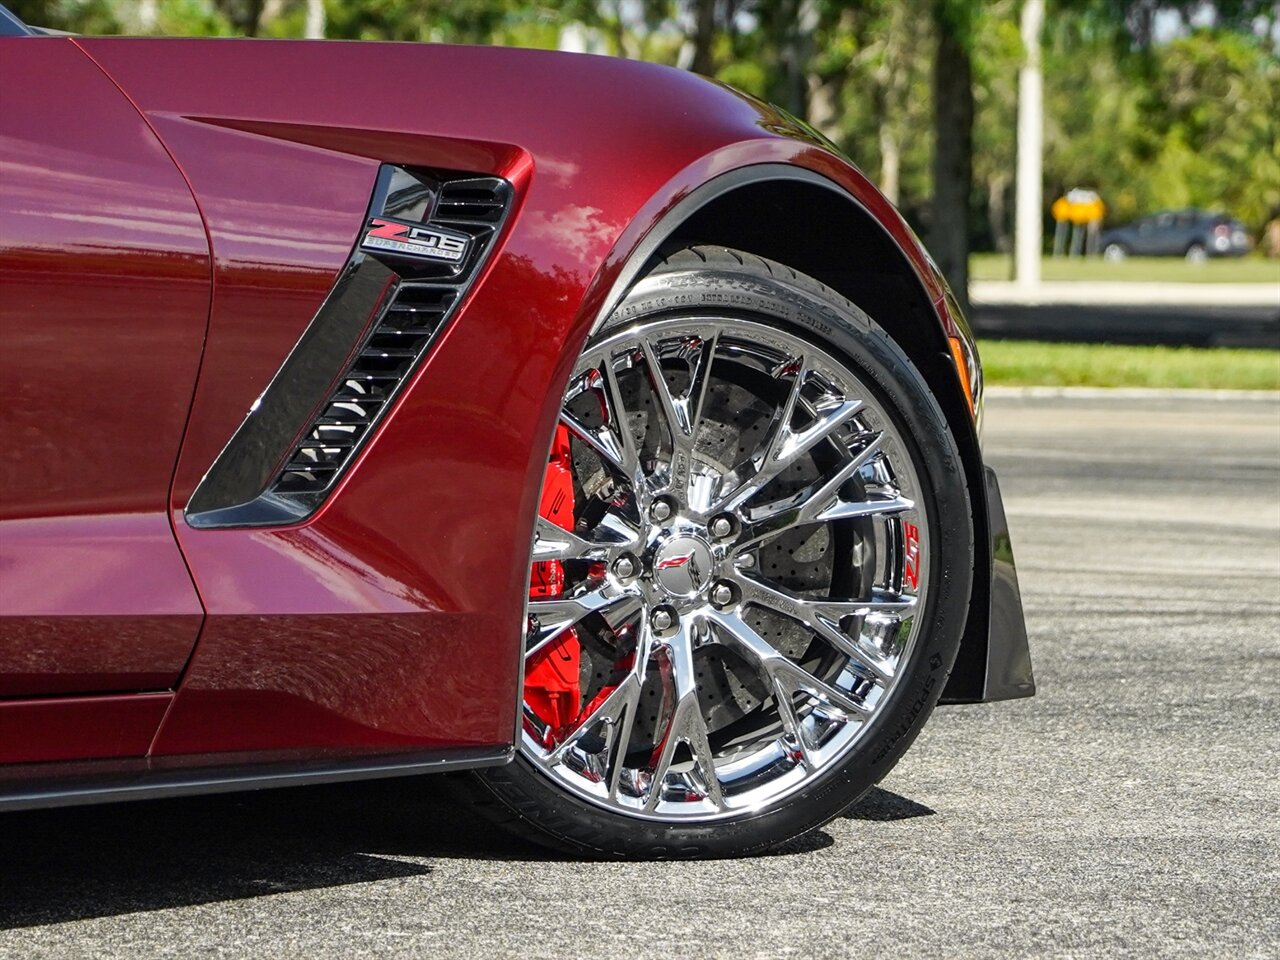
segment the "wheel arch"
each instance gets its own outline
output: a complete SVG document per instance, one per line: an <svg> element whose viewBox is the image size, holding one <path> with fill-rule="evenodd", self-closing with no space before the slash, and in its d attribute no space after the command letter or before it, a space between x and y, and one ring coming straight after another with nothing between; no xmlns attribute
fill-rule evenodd
<svg viewBox="0 0 1280 960"><path fill-rule="evenodd" d="M973 511L975 558L973 590L960 650L942 701L982 701L986 692L992 552L984 471L976 428L960 386L941 317L911 260L877 218L850 194L826 178L802 168L771 164L743 168L717 178L684 197L651 229L614 284L602 320L636 279L646 274L672 247L696 244L722 245L784 263L817 279L860 306L889 333L909 357L938 400L957 442L969 486Z"/></svg>

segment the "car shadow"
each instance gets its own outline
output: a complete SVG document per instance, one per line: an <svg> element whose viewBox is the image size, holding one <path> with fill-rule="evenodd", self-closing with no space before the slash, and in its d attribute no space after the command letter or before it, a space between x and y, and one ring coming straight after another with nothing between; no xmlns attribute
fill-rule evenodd
<svg viewBox="0 0 1280 960"><path fill-rule="evenodd" d="M426 777L11 813L0 818L0 930L33 926L431 874L431 860L557 861L563 856L496 829L454 799L442 777ZM844 816L857 819L890 821L933 811L877 787ZM820 829L778 848L770 856L789 856L817 851L835 843L830 835Z"/></svg>
<svg viewBox="0 0 1280 960"><path fill-rule="evenodd" d="M847 810L843 815L845 819L885 822L903 820L935 815L935 811L929 807L890 791L877 787L868 792L859 802Z"/></svg>

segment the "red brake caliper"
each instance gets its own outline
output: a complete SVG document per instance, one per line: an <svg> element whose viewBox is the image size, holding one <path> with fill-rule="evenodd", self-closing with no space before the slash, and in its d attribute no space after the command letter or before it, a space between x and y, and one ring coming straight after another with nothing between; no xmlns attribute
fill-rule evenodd
<svg viewBox="0 0 1280 960"><path fill-rule="evenodd" d="M553 737L578 717L581 696L579 676L581 652L577 631L569 627L526 664L524 700L536 716L549 726ZM561 425L556 432L544 481L539 512L540 516L563 528L572 530L574 525L574 501L569 432ZM554 560L532 564L529 598L538 599L559 596L564 590L565 574L562 562Z"/></svg>

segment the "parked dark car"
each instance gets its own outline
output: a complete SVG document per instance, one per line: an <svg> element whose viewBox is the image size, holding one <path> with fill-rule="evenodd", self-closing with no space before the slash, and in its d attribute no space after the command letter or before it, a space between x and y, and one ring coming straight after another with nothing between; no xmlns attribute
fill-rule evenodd
<svg viewBox="0 0 1280 960"><path fill-rule="evenodd" d="M1184 256L1188 261L1200 262L1211 256L1240 256L1250 249L1249 239L1242 223L1221 213L1192 210L1162 212L1105 232L1101 237L1100 246L1105 259L1119 260L1131 255L1156 256Z"/></svg>

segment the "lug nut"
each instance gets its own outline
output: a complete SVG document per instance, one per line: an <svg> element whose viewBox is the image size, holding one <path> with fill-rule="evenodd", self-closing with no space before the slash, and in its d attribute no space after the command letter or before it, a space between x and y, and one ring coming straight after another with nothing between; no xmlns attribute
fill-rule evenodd
<svg viewBox="0 0 1280 960"><path fill-rule="evenodd" d="M734 565L740 569L751 569L755 567L756 563L756 557L752 554L742 554L734 560Z"/></svg>
<svg viewBox="0 0 1280 960"><path fill-rule="evenodd" d="M651 519L656 522L662 522L668 519L672 513L671 506L664 500L658 500L652 506L650 512Z"/></svg>
<svg viewBox="0 0 1280 960"><path fill-rule="evenodd" d="M674 623L675 619L671 612L665 609L658 609L651 614L652 626L659 631L664 631L670 629Z"/></svg>
<svg viewBox="0 0 1280 960"><path fill-rule="evenodd" d="M620 579L626 580L630 578L635 574L636 566L631 557L624 556L617 559L613 566L613 573Z"/></svg>
<svg viewBox="0 0 1280 960"><path fill-rule="evenodd" d="M721 515L714 518L709 525L709 532L715 538L722 539L730 535L733 530L733 524L729 517Z"/></svg>
<svg viewBox="0 0 1280 960"><path fill-rule="evenodd" d="M718 607L724 607L729 605L734 599L734 592L732 587L728 583L722 582L715 585L710 592L710 598L712 603Z"/></svg>

